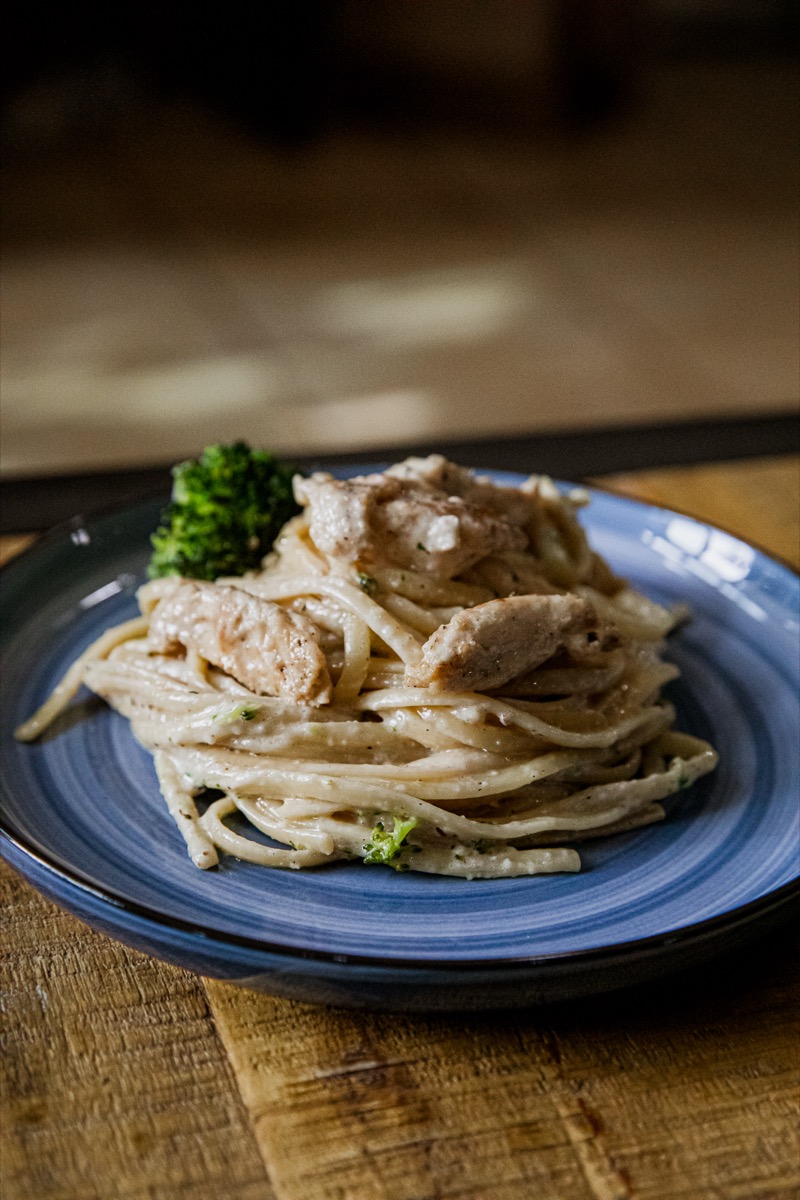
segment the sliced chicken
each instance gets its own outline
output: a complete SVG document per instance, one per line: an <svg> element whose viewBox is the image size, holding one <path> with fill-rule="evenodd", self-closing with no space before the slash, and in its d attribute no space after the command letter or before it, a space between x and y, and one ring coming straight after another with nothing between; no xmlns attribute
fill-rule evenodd
<svg viewBox="0 0 800 1200"><path fill-rule="evenodd" d="M468 503L503 517L512 524L524 529L532 518L536 502L536 478L532 477L523 487L498 485L488 476L477 475L469 469L449 461L443 455L433 454L425 458L411 457L388 468L386 475L417 483L448 496L459 497Z"/></svg>
<svg viewBox="0 0 800 1200"><path fill-rule="evenodd" d="M309 508L311 538L322 551L340 559L366 564L391 563L442 579L453 578L491 553L524 549L527 543L526 534L501 514L419 482L386 473L339 481L321 472L308 478L295 477L295 494L298 502Z"/></svg>
<svg viewBox="0 0 800 1200"><path fill-rule="evenodd" d="M231 586L182 580L158 601L152 613L148 640L155 651L168 652L183 647L194 650L257 694L283 697L315 705L327 703L331 695L331 681L315 627L309 618Z"/></svg>
<svg viewBox="0 0 800 1200"><path fill-rule="evenodd" d="M452 691L486 691L500 688L505 683L532 670L574 640L585 643L588 635L597 629L598 621L592 606L582 598L561 594L514 596L491 601L461 611L434 632L423 645L420 663L406 668L404 679L406 685Z"/></svg>

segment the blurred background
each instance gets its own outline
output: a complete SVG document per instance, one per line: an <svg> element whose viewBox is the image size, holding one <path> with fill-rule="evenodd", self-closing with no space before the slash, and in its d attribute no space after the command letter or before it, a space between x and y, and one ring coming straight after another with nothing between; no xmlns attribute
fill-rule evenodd
<svg viewBox="0 0 800 1200"><path fill-rule="evenodd" d="M10 480L165 465L214 441L241 437L290 455L310 456L467 439L596 434L662 423L796 413L798 396L798 114L796 5L788 0L300 0L256 6L213 0L203 6L148 0L101 7L11 0L4 72L2 471Z"/></svg>

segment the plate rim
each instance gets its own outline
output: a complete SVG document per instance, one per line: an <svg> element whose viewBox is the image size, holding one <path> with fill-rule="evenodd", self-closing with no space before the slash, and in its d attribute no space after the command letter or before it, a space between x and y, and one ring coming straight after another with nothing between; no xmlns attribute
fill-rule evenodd
<svg viewBox="0 0 800 1200"><path fill-rule="evenodd" d="M630 958L668 948L674 951L712 934L719 934L783 908L787 913L793 902L800 902L800 874L748 902L699 921L642 937L593 947L542 954L450 959L383 955L364 955L278 942L214 928L151 908L83 875L79 869L61 863L14 828L0 806L0 856L31 886L42 891L8 854L7 847L12 846L32 864L78 892L101 901L111 912L122 912L157 929L181 933L202 941L287 958L330 965L441 973L495 972L565 966L578 968L624 957ZM115 504L76 514L51 527L0 568L0 584L23 563L85 526L133 513L159 501L165 506L169 498L160 489L129 503ZM577 488L609 498L629 510L651 510L684 517L729 534L800 581L800 571L784 559L723 526L676 508L631 497L594 482L586 484L556 479L558 487ZM383 464L354 464L329 468L342 476L382 469ZM476 472L514 479L527 478L520 472L501 468L473 467ZM61 898L53 901L69 907Z"/></svg>
<svg viewBox="0 0 800 1200"><path fill-rule="evenodd" d="M539 955L514 955L502 957L449 959L397 956L363 955L281 943L216 929L162 912L118 894L112 889L82 877L79 870L63 866L29 843L26 837L10 830L0 812L0 854L14 870L18 868L2 852L4 841L13 845L29 859L79 891L100 900L114 911L121 911L153 925L216 943L292 959L311 960L328 964L386 968L407 971L429 970L439 972L496 971L564 965L581 966L666 947L675 948L701 939L707 934L734 927L800 900L800 875L745 904L694 923L644 937L590 948ZM36 887L26 875L21 876Z"/></svg>

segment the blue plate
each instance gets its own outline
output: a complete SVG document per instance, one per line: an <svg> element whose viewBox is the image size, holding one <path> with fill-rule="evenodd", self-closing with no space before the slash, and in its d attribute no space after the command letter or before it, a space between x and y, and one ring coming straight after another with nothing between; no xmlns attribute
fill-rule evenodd
<svg viewBox="0 0 800 1200"><path fill-rule="evenodd" d="M195 869L161 799L150 757L133 739L126 720L84 693L72 714L35 745L16 744L12 730L39 705L73 659L104 629L135 614L134 590L142 580L162 500L59 529L5 569L2 592L2 855L39 890L92 925L137 948L200 973L312 1002L406 1009L464 1009L526 1004L614 987L693 964L742 941L789 912L798 895L798 646L800 587L796 574L747 544L695 520L595 491L583 518L595 547L640 589L663 603L690 602L694 620L670 639L669 652L683 672L671 689L682 727L710 740L721 754L718 770L668 803L668 820L644 830L584 844L582 874L477 882L417 875L349 862L301 873L269 870L228 858L208 873Z"/></svg>

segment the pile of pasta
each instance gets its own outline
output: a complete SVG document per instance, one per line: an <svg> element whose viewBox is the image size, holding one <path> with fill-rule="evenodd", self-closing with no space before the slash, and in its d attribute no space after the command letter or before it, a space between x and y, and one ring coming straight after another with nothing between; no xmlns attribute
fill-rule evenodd
<svg viewBox="0 0 800 1200"><path fill-rule="evenodd" d="M534 476L519 490L529 508L525 547L492 551L450 579L373 554L370 562L329 551L315 542L308 508L286 526L258 572L204 586L236 589L305 616L316 628L333 689L324 703L260 693L191 647L155 647L149 626L170 581L156 580L139 589L141 616L109 631L82 656L45 706L17 734L24 739L36 738L84 684L129 719L136 738L152 752L163 796L198 868L215 866L220 852L272 868L313 868L347 858L387 864L396 869L481 878L578 871L581 863L574 842L627 831L664 818L661 801L715 767L716 754L707 743L673 728L676 713L661 691L679 672L661 657L665 636L687 613L663 609L624 583L591 548L577 517L586 493L559 491L547 477ZM535 668L487 690L413 685L414 672L432 638L458 615L498 600L529 595L576 596L590 604L599 631L576 648L567 641Z"/></svg>

